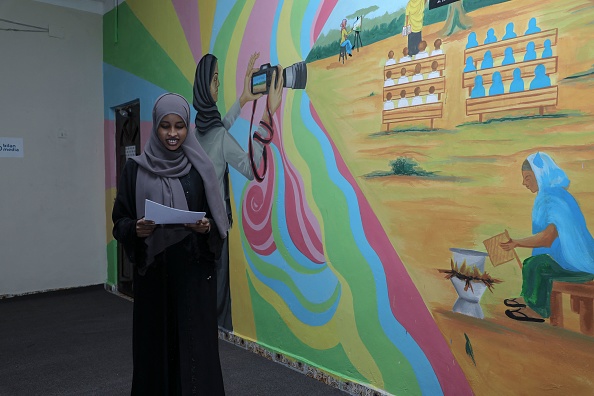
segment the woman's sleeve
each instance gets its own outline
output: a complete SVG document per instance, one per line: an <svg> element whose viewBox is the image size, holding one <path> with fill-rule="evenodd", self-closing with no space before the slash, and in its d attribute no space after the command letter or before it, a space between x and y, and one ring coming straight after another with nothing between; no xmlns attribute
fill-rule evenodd
<svg viewBox="0 0 594 396"><path fill-rule="evenodd" d="M210 224L210 230L206 237L207 242L209 251L213 254L214 261L220 258L222 250L224 240L221 238L217 228L217 225L211 213L210 209L207 204L205 217L209 218Z"/></svg>
<svg viewBox="0 0 594 396"><path fill-rule="evenodd" d="M229 110L225 116L222 121L225 129L229 130L235 122L238 117L239 117L241 110L241 109L239 101L238 99L232 106Z"/></svg>
<svg viewBox="0 0 594 396"><path fill-rule="evenodd" d="M243 149L231 134L226 130L224 134L223 143L223 153L225 161L249 180L253 180L254 177L249 156L249 152L244 151ZM261 142L255 140L251 137L253 145L254 164L258 167L260 163L264 146ZM268 137L268 133L261 127L258 128L258 133L264 137Z"/></svg>
<svg viewBox="0 0 594 396"><path fill-rule="evenodd" d="M135 194L137 169L138 165L133 160L128 160L125 165L120 177L117 193L112 212L113 230L112 232L114 237L118 242L122 243L128 256L132 262L134 262L136 246L140 239L136 236L136 207Z"/></svg>

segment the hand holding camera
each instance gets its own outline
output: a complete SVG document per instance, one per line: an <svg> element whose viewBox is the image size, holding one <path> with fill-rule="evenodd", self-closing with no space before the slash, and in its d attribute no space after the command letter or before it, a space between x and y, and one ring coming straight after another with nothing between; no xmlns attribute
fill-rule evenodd
<svg viewBox="0 0 594 396"><path fill-rule="evenodd" d="M280 106L282 99L284 79L283 74L283 69L281 65L277 65L273 71L271 77L272 82L273 80L272 86L270 87L267 99L267 103L270 114L274 114ZM270 125L271 121L267 111L265 111L262 117L262 120ZM277 74L279 77L277 80Z"/></svg>
<svg viewBox="0 0 594 396"><path fill-rule="evenodd" d="M253 94L252 89L252 75L260 69L254 68L255 61L259 58L259 52L255 52L257 53L252 54L249 61L248 66L246 70L246 75L244 81L244 88L242 93L239 99L241 108L248 102L253 101L259 99L262 95L262 93Z"/></svg>

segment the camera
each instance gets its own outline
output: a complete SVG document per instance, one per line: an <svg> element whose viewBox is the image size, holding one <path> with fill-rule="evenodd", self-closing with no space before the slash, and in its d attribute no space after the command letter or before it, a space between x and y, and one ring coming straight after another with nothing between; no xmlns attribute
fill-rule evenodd
<svg viewBox="0 0 594 396"><path fill-rule="evenodd" d="M284 88L299 89L304 89L307 81L307 70L306 63L302 61L283 69ZM269 92L272 81L272 75L274 70L277 70L277 66L271 66L269 62L265 64L261 65L258 71L253 73L251 83L251 92L254 94L268 94Z"/></svg>

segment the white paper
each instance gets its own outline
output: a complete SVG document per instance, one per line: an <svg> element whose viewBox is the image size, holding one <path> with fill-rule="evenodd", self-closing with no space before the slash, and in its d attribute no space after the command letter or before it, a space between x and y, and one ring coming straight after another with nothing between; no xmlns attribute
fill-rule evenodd
<svg viewBox="0 0 594 396"><path fill-rule="evenodd" d="M205 216L205 212L198 212L186 211L165 206L147 199L145 201L145 219L154 221L157 224L190 224L195 223L200 220Z"/></svg>

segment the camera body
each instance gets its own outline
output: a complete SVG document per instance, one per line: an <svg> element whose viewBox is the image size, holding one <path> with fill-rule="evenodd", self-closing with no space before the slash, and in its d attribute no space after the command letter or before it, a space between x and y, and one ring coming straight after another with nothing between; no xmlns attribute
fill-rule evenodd
<svg viewBox="0 0 594 396"><path fill-rule="evenodd" d="M268 94L269 92L272 81L272 77L274 70L278 70L277 66L272 67L270 63L266 63L261 65L258 71L253 73L252 77L251 90L253 94ZM276 79L278 81L278 74Z"/></svg>
<svg viewBox="0 0 594 396"><path fill-rule="evenodd" d="M277 66L271 66L269 62L261 65L259 70L252 74L251 85L251 92L254 94L268 94L272 83L272 76L274 71L278 70ZM284 69L283 70L284 88L299 89L304 89L307 81L307 70L305 62L298 62ZM278 73L276 79L278 81Z"/></svg>

